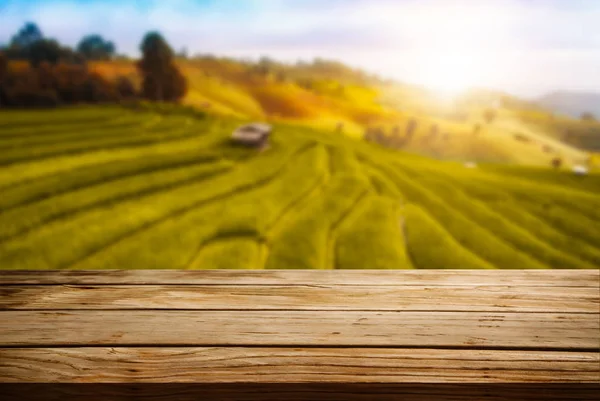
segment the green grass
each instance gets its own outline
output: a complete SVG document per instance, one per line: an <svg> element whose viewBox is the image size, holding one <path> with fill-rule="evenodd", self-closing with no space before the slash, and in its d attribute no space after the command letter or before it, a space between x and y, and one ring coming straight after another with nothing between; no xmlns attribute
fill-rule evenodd
<svg viewBox="0 0 600 401"><path fill-rule="evenodd" d="M339 173L333 176L331 180L318 197L314 197L310 203L302 210L298 214L294 221L284 228L272 241L272 247L267 261L266 268L275 269L307 269L311 268L322 269L330 269L334 267L333 250L335 231L341 222L369 189L365 180L351 175Z"/></svg>
<svg viewBox="0 0 600 401"><path fill-rule="evenodd" d="M191 269L253 269L260 263L261 257L261 244L252 237L247 238L239 237L233 238L222 238L215 242L206 244L201 252L187 268Z"/></svg>
<svg viewBox="0 0 600 401"><path fill-rule="evenodd" d="M425 210L415 205L408 205L405 209L407 246L415 268L428 269L489 269L495 267L487 262L465 248L450 235L434 218L427 214Z"/></svg>
<svg viewBox="0 0 600 401"><path fill-rule="evenodd" d="M354 269L404 269L412 267L406 252L403 232L403 226L399 203L389 198L381 196L369 196L360 202L350 216L339 229L336 240L336 261L335 268Z"/></svg>
<svg viewBox="0 0 600 401"><path fill-rule="evenodd" d="M219 163L201 163L197 165L187 165L129 177L68 192L60 195L49 197L43 200L15 208L0 215L0 241L26 232L39 225L46 224L64 217L70 218L77 214L96 207L115 204L132 198L136 198L208 178L219 173L223 173L233 166L229 163L221 162Z"/></svg>
<svg viewBox="0 0 600 401"><path fill-rule="evenodd" d="M81 107L51 111L1 112L0 149L0 265L4 269L112 269L116 268L245 269L425 269L598 268L600 264L600 175L576 177L566 171L485 164L471 170L457 163L443 162L391 150L340 135L292 125L276 124L270 148L262 152L232 145L228 137L239 121L210 118L166 107L147 107L138 111L115 107Z"/></svg>
<svg viewBox="0 0 600 401"><path fill-rule="evenodd" d="M495 236L507 244L552 268L570 267L585 268L592 268L593 266L565 253L555 249L549 244L537 238L534 228L530 226L520 225L509 219L481 201L471 198L458 188L447 181L435 178L430 174L419 174L417 179L419 183L436 188L437 194L443 198L446 203L467 218L480 223L491 230ZM466 203L470 207L462 207Z"/></svg>
<svg viewBox="0 0 600 401"><path fill-rule="evenodd" d="M138 254L138 260L142 261L144 268L164 268L164 265L181 268L189 268L198 264L198 260L204 261L203 268L214 268L222 264L209 264L205 258L205 248L211 245L218 249L220 240L233 240L237 238L252 239L264 245L271 232L284 216L293 212L298 200L302 200L307 192L312 190L320 181L318 172L324 169L326 161L323 147L302 148L289 159L287 165L281 167L273 179L244 191L234 193L215 202L189 209L173 218L163 220L154 226L99 252L90 260L83 260L79 264L96 268L103 268L128 262L132 254ZM308 169L304 172L296 168L289 168L296 163L306 165ZM264 255L260 254L261 260L256 262L255 268L262 267ZM151 253L145 251L148 243L153 244ZM293 187L287 184L291 181L297 184Z"/></svg>

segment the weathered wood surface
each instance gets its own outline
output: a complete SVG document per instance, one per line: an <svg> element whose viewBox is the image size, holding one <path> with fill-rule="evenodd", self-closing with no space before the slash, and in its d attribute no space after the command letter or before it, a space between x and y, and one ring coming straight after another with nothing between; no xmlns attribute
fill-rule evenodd
<svg viewBox="0 0 600 401"><path fill-rule="evenodd" d="M0 331L0 346L19 346L33 344L43 346L87 345L126 346L157 345L200 346L256 346L265 345L282 346L423 347L486 347L499 348L596 350L599 343L600 323L595 314L563 313L407 312L309 311L186 311L175 310L137 311L4 311Z"/></svg>
<svg viewBox="0 0 600 401"><path fill-rule="evenodd" d="M212 399L233 400L287 399L358 400L416 400L593 399L590 388L574 387L546 394L518 387L522 383L600 384L600 271L507 271L173 271L84 271L0 272L0 383L197 383L222 386L201 390ZM474 386L406 390L411 383L470 384ZM517 387L475 388L475 384L517 385ZM256 386L243 393L232 385ZM172 399L181 399L183 389L173 390ZM0 386L0 398L19 397L19 391L4 396ZM158 393L148 390L147 399ZM55 399L70 399L61 393Z"/></svg>
<svg viewBox="0 0 600 401"><path fill-rule="evenodd" d="M474 350L467 353L461 350L402 349L386 348L365 350L361 348L254 348L235 347L155 348L66 348L6 349L2 351L2 375L7 382L19 382L25 377L34 377L43 382L96 382L100 383L125 382L196 382L200 376L206 383L233 382L306 383L323 381L369 383L429 382L456 382L501 383L514 381L537 382L552 382L563 375L565 381L597 380L599 359L594 353L579 356L570 352L513 351ZM358 370L369 374L357 374Z"/></svg>
<svg viewBox="0 0 600 401"><path fill-rule="evenodd" d="M590 287L480 285L475 287L463 285L426 286L352 285L299 285L293 286L263 285L226 286L222 285L175 285L58 285L44 286L26 285L0 286L0 310L44 310L67 309L75 310L100 309L104 310L145 309L221 310L307 310L418 311L454 312L458 311L481 312L515 312L596 313L598 309L598 288Z"/></svg>

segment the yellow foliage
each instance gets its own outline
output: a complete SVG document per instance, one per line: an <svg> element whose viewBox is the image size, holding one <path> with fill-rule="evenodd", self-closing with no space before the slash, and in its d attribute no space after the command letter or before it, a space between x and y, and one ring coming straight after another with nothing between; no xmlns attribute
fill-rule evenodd
<svg viewBox="0 0 600 401"><path fill-rule="evenodd" d="M495 121L491 124L482 123L482 112L487 106L481 103L460 101L448 103L421 88L400 84L386 85L369 83L365 81L348 79L352 70L333 65L283 67L277 65L264 71L257 71L255 64L216 58L203 58L190 60L177 60L178 64L188 80L189 91L183 102L214 114L249 119L260 119L276 122L286 122L314 128L330 133L339 132L338 125L342 124L342 134L361 139L367 127L381 127L388 136L396 126L403 136L409 120L416 119L417 125L412 141L404 146L404 150L444 159L507 162L550 166L551 159L557 155L543 151L543 144L550 144L563 158L566 165L572 165L582 158L584 153L553 138L565 129L583 129L580 121L552 115L542 110L526 108L498 109ZM122 76L138 77L133 61L93 62L91 67L106 77ZM534 139L528 143L516 141L513 135L517 132ZM432 125L438 126L438 138L428 138ZM481 133L474 137L474 124L481 124ZM594 164L600 164L600 154L593 157ZM139 77L133 80L139 84Z"/></svg>

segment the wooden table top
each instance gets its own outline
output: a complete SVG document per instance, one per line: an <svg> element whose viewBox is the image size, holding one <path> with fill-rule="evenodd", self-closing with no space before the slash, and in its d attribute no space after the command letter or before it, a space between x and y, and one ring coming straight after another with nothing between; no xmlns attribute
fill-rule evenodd
<svg viewBox="0 0 600 401"><path fill-rule="evenodd" d="M0 271L0 383L184 383L266 385L301 384L367 385L388 387L395 385L427 383L451 384L570 383L600 383L600 270L381 271L232 271L119 270L115 271ZM337 398L330 391L320 399L396 399L383 397L365 398L365 394Z"/></svg>

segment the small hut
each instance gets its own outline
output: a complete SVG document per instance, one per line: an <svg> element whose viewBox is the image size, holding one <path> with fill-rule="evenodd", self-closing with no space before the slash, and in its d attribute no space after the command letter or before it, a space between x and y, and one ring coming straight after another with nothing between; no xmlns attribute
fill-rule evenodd
<svg viewBox="0 0 600 401"><path fill-rule="evenodd" d="M272 131L272 129L270 125L262 123L254 123L241 126L234 131L232 135L232 138L234 142L241 144L245 146L263 149L268 146L268 141Z"/></svg>
<svg viewBox="0 0 600 401"><path fill-rule="evenodd" d="M580 165L576 165L574 166L573 167L573 171L575 175L587 175L589 171L589 170L586 166Z"/></svg>

